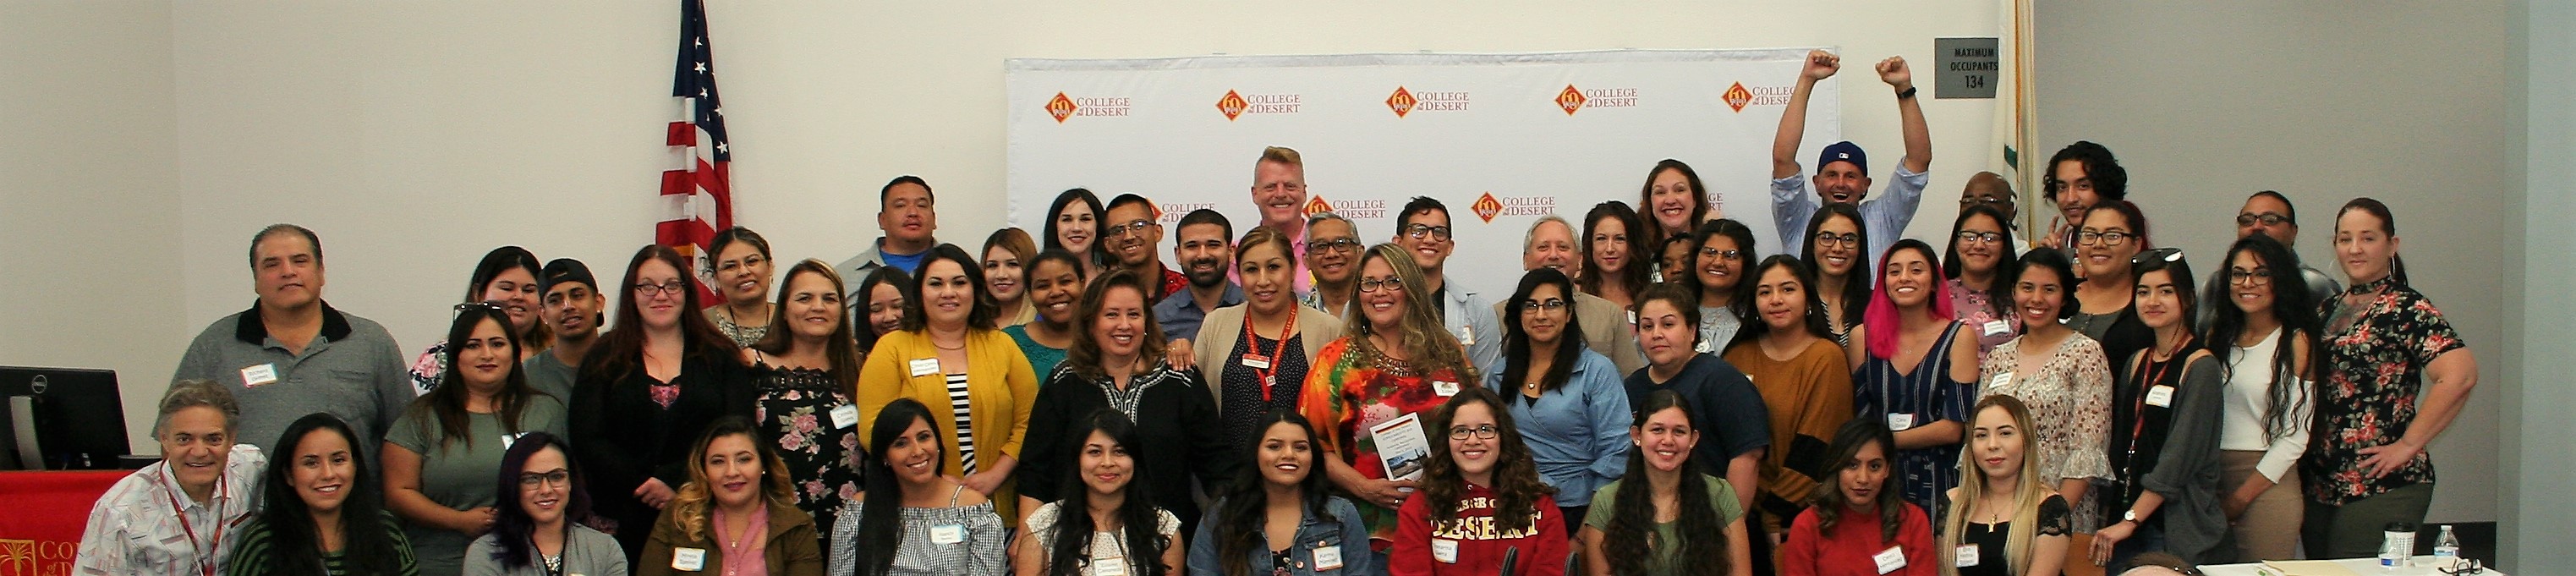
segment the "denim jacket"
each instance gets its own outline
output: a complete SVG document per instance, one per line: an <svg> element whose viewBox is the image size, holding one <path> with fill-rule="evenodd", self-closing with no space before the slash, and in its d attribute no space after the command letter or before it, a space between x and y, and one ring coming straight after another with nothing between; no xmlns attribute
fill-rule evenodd
<svg viewBox="0 0 2576 576"><path fill-rule="evenodd" d="M1363 524L1356 506L1338 496L1328 498L1323 508L1334 518L1329 522L1319 518L1309 509L1300 524L1290 551L1293 576L1325 576L1371 574L1374 568L1368 528ZM1223 575L1218 549L1220 545L1215 535L1225 503L1210 507L1192 539L1187 561L1188 574ZM1252 574L1268 575L1272 560L1271 553L1266 544L1248 553L1247 563ZM1316 570L1315 549L1326 547L1340 550L1341 566L1331 570Z"/></svg>

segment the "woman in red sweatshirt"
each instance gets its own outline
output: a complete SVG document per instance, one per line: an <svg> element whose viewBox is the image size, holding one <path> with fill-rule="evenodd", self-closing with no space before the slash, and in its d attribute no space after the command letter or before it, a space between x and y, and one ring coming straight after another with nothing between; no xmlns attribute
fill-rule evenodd
<svg viewBox="0 0 2576 576"><path fill-rule="evenodd" d="M1834 482L1818 485L1810 507L1796 518L1783 545L1782 576L1935 576L1944 557L1935 554L1936 543L1927 513L1906 501L1889 485L1893 469L1889 457L1895 442L1893 434L1873 418L1855 418L1840 429L1829 451L1837 472Z"/></svg>
<svg viewBox="0 0 2576 576"><path fill-rule="evenodd" d="M1469 386L1450 398L1426 420L1430 449L1421 490L1407 499L1398 512L1397 532L1389 558L1391 576L1425 576L1448 575L1563 576L1569 552L1569 536L1549 486L1543 482L1499 395L1485 388ZM1501 571L1507 555L1513 556L1513 569L1507 573Z"/></svg>

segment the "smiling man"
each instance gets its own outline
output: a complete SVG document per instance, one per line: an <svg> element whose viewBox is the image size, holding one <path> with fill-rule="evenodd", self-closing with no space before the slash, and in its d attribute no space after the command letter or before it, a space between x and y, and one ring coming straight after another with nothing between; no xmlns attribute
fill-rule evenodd
<svg viewBox="0 0 2576 576"><path fill-rule="evenodd" d="M1158 245L1163 237L1163 228L1157 220L1159 215L1150 199L1134 194L1122 194L1112 199L1108 205L1102 236L1104 244L1118 266L1137 272L1154 292L1148 295L1148 302L1157 302L1169 295L1182 291L1189 283L1187 276L1164 265Z"/></svg>
<svg viewBox="0 0 2576 576"><path fill-rule="evenodd" d="M1839 57L1820 50L1811 51L1782 117L1772 151L1772 211L1782 243L1782 254L1800 254L1809 220L1823 203L1857 203L1869 240L1867 255L1881 254L1899 238L1914 216L1927 183L1931 149L1927 124L1918 101L1909 66L1902 57L1890 57L1874 65L1880 79L1894 90L1900 121L1904 151L1883 194L1865 199L1871 185L1866 154L1859 145L1846 141L1830 144L1820 155L1812 178L1801 178L1802 168L1795 160L1805 129L1805 114L1815 85L1839 71ZM1812 181L1814 194L1806 193Z"/></svg>
<svg viewBox="0 0 2576 576"><path fill-rule="evenodd" d="M1176 238L1175 257L1181 262L1188 289L1171 293L1154 306L1154 315L1166 339L1194 340L1207 313L1220 307L1241 304L1246 298L1239 286L1227 279L1233 268L1232 228L1230 223L1222 214L1210 209L1197 209L1187 214L1179 221Z"/></svg>
<svg viewBox="0 0 2576 576"><path fill-rule="evenodd" d="M539 279L542 302L539 319L553 332L555 340L552 347L529 358L522 363L528 384L534 389L568 401L582 356L597 342L606 301L587 266L577 260L566 258L546 263Z"/></svg>
<svg viewBox="0 0 2576 576"><path fill-rule="evenodd" d="M1573 295L1575 312L1580 322L1578 328L1585 339L1588 348L1609 358L1623 375L1646 365L1625 311L1615 303L1595 295L1578 291ZM1545 267L1553 268L1571 275L1580 258L1571 224L1560 216L1549 214L1534 222L1526 236L1522 255L1525 272ZM1505 307L1509 301L1492 306L1497 319L1511 317Z"/></svg>
<svg viewBox="0 0 2576 576"><path fill-rule="evenodd" d="M1444 269L1446 261L1456 247L1452 235L1450 212L1437 199L1419 196L1411 199L1402 209L1394 242L1408 251L1422 270L1426 285L1432 292L1432 301L1441 305L1435 312L1445 328L1467 348L1469 358L1480 374L1496 373L1502 368L1503 352L1500 324L1491 303L1463 287L1446 286Z"/></svg>
<svg viewBox="0 0 2576 576"><path fill-rule="evenodd" d="M255 235L248 254L258 298L251 309L217 320L192 341L172 380L209 380L228 387L240 406L237 440L269 450L290 422L314 412L330 413L346 422L360 436L361 452L372 458L383 431L416 396L392 336L378 323L336 310L323 301L324 264L317 234L290 223L269 226Z"/></svg>
<svg viewBox="0 0 2576 576"><path fill-rule="evenodd" d="M870 270L880 266L892 266L909 274L917 273L925 254L938 243L934 235L937 225L934 192L921 177L904 174L889 181L880 191L880 210L875 220L885 234L870 245L869 249L839 264L836 268L842 277L852 279L864 278ZM861 299L854 292L849 297L853 302Z"/></svg>

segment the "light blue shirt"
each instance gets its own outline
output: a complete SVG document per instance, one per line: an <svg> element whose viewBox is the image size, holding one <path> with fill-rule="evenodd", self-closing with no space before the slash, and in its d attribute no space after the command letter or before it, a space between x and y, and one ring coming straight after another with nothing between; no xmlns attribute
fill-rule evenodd
<svg viewBox="0 0 2576 576"><path fill-rule="evenodd" d="M1868 251L1863 256L1861 270L1874 279L1877 275L1871 264L1902 236L1916 212L1928 181L1928 174L1909 172L1901 159L1892 177L1879 193L1862 199L1857 205L1868 240ZM1809 191L1809 176L1793 175L1772 180L1772 211L1782 243L1782 254L1797 255L1801 252L1811 218L1820 208L1818 197Z"/></svg>
<svg viewBox="0 0 2576 576"><path fill-rule="evenodd" d="M1500 372L1503 362L1503 345L1499 320L1495 315L1493 304L1455 284L1445 284L1443 289L1442 318L1444 329L1465 346L1470 361L1478 373L1488 375Z"/></svg>
<svg viewBox="0 0 2576 576"><path fill-rule="evenodd" d="M1505 382L1499 369L1486 377L1486 386L1505 397L1508 409L1543 479L1557 489L1556 500L1560 506L1588 506L1596 489L1617 479L1625 472L1630 444L1628 432L1633 416L1622 376L1607 357L1588 349L1581 350L1565 384L1532 400L1519 393L1517 384Z"/></svg>

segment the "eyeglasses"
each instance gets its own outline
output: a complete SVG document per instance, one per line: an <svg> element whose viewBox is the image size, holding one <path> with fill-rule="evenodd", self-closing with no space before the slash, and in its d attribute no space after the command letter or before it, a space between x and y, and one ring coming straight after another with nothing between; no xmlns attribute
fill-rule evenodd
<svg viewBox="0 0 2576 576"><path fill-rule="evenodd" d="M2000 242L2003 237L1999 232L1992 232L1960 231L1954 235L1958 241L1964 243L1971 243L1990 244Z"/></svg>
<svg viewBox="0 0 2576 576"><path fill-rule="evenodd" d="M2099 232L2086 230L2076 232L2076 240L2079 245L2090 245L2098 242L2106 246L2118 246L2124 244L2136 235L2128 233L2115 231L2109 232Z"/></svg>
<svg viewBox="0 0 2576 576"><path fill-rule="evenodd" d="M1964 197L1960 199L1960 204L1963 208L1972 206L1983 205L1997 205L2011 203L2010 199L2003 197Z"/></svg>
<svg viewBox="0 0 2576 576"><path fill-rule="evenodd" d="M1360 249L1362 243L1353 238L1343 237L1329 240L1311 241L1307 244L1305 249L1307 254L1312 255L1329 251L1348 252L1355 252Z"/></svg>
<svg viewBox="0 0 2576 576"><path fill-rule="evenodd" d="M1451 228L1444 226L1431 226L1423 224L1411 224L1404 228L1405 235L1418 240L1428 237L1433 239L1446 241L1451 238Z"/></svg>
<svg viewBox="0 0 2576 576"><path fill-rule="evenodd" d="M2132 266L2142 266L2155 262L2173 263L2184 261L2184 255L2181 249L2168 247L2146 251L2134 256L2131 260Z"/></svg>
<svg viewBox="0 0 2576 576"><path fill-rule="evenodd" d="M559 486L568 486L571 475L568 470L558 469L550 472L540 473L524 473L519 476L519 485L524 488L533 488L549 484Z"/></svg>
<svg viewBox="0 0 2576 576"><path fill-rule="evenodd" d="M1544 301L1531 299L1521 301L1521 307L1526 310L1541 310L1549 312L1558 312L1564 310L1570 306L1565 300L1552 298Z"/></svg>
<svg viewBox="0 0 2576 576"><path fill-rule="evenodd" d="M680 279L656 285L651 283L639 283L632 286L633 290L641 297L650 297L658 293L668 295L678 295L688 288L690 284L686 279Z"/></svg>
<svg viewBox="0 0 2576 576"><path fill-rule="evenodd" d="M1461 426L1449 428L1449 438L1453 440L1463 440L1472 435L1480 439L1493 439L1497 437L1499 431L1497 427L1490 424L1476 426L1472 428Z"/></svg>
<svg viewBox="0 0 2576 576"><path fill-rule="evenodd" d="M2481 560L2473 558L2461 558L2454 567L2439 568L2438 570L2444 574L2452 576L2475 576L2483 573L2485 568Z"/></svg>
<svg viewBox="0 0 2576 576"><path fill-rule="evenodd" d="M715 264L715 272L732 272L767 262L767 258L754 254L741 259L721 262Z"/></svg>
<svg viewBox="0 0 2576 576"><path fill-rule="evenodd" d="M2242 269L2229 269L2227 276L2231 284L2237 285L2256 286L2268 285L2271 281L2272 272L2267 269L2257 269L2249 271Z"/></svg>
<svg viewBox="0 0 2576 576"><path fill-rule="evenodd" d="M1740 250L1732 249L1722 250L1712 247L1704 247L1699 250L1700 254L1706 256L1717 256L1729 260L1739 260L1744 253Z"/></svg>
<svg viewBox="0 0 2576 576"><path fill-rule="evenodd" d="M2251 226L2259 223L2269 226L2277 226L2290 222L2289 217L2276 213L2265 212L2260 214L2252 213L2241 213L2236 217L2236 221L2239 226Z"/></svg>
<svg viewBox="0 0 2576 576"><path fill-rule="evenodd" d="M1860 236L1855 233L1834 234L1829 232L1820 232L1814 236L1814 242L1820 247L1837 245L1847 247L1859 247Z"/></svg>
<svg viewBox="0 0 2576 576"><path fill-rule="evenodd" d="M1360 291L1366 293L1372 293L1383 289L1390 292L1400 292L1406 289L1399 278L1381 278L1379 279L1362 279L1357 285Z"/></svg>
<svg viewBox="0 0 2576 576"><path fill-rule="evenodd" d="M1131 232L1140 232L1157 224L1149 219L1137 219L1125 224L1110 226L1104 230L1104 237L1119 237L1124 236Z"/></svg>

